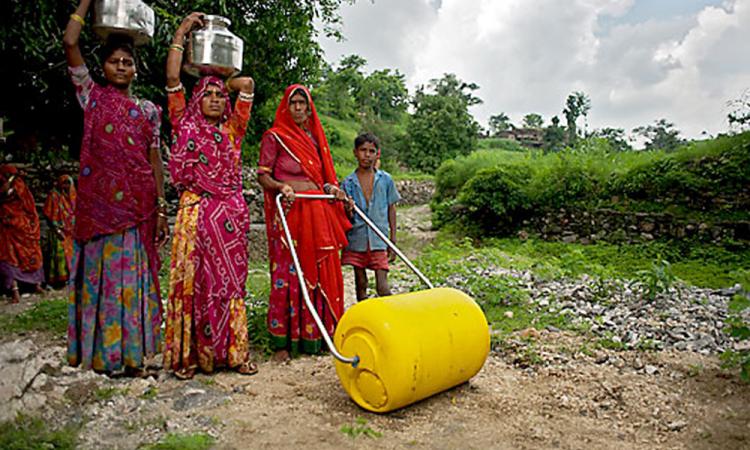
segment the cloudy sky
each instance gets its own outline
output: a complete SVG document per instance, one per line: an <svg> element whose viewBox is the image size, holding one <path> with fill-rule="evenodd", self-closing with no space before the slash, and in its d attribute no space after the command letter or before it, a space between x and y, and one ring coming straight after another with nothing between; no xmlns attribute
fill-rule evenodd
<svg viewBox="0 0 750 450"><path fill-rule="evenodd" d="M588 128L613 127L631 129L663 117L675 123L686 137L698 138L704 130L712 135L726 130L727 101L738 98L750 85L750 0L374 0L359 0L353 5L342 5L344 43L323 38L319 40L329 62L337 63L342 55L356 53L368 60L368 69L396 68L406 75L409 89L449 72L480 85L478 96L485 101L471 111L484 126L490 115L505 112L519 125L524 114L532 112L542 114L546 124L553 115L560 115L567 95L574 90L586 91L592 101Z"/></svg>

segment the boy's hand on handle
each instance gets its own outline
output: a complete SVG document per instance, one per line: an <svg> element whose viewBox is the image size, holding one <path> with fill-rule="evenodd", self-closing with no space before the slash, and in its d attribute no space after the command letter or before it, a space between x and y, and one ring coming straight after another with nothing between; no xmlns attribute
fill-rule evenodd
<svg viewBox="0 0 750 450"><path fill-rule="evenodd" d="M389 263L393 263L396 259L396 253L390 248L387 249L388 259ZM395 246L395 241L394 244Z"/></svg>

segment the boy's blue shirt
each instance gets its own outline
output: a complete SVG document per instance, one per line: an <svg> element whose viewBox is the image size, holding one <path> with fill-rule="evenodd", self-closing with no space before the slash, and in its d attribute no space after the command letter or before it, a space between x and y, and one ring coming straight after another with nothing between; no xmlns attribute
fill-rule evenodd
<svg viewBox="0 0 750 450"><path fill-rule="evenodd" d="M355 203L376 225L385 235L389 237L388 207L401 199L401 198L391 177L386 171L377 170L374 177L372 197L368 208L364 194L355 170L352 174L346 177L342 183L342 189L353 198ZM384 250L388 248L385 242L376 235L355 212L352 221L353 228L347 233L349 243L346 249L350 251L365 252L368 248L368 242L370 250Z"/></svg>

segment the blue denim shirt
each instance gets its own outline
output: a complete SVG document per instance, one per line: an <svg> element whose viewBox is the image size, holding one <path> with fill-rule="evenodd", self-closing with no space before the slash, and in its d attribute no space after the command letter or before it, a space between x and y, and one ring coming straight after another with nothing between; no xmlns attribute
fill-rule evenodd
<svg viewBox="0 0 750 450"><path fill-rule="evenodd" d="M389 231L388 212L389 206L399 201L400 196L390 175L385 171L377 170L374 177L372 197L368 206L361 186L355 171L343 180L341 187L347 194L353 198L356 204L376 225L386 236L390 237ZM376 235L355 212L352 219L352 228L347 235L349 243L346 249L351 251L364 252L368 250L368 243L370 250L384 250L388 248L385 242Z"/></svg>

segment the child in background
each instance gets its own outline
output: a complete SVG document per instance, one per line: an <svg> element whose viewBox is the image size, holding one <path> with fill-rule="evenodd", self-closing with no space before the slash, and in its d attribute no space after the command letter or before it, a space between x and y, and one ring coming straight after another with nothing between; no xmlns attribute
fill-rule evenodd
<svg viewBox="0 0 750 450"><path fill-rule="evenodd" d="M380 155L379 139L371 133L362 133L355 139L353 152L358 161L358 168L343 181L342 188L353 200L357 207L361 209L392 242L396 243L396 203L401 199L390 174L375 167ZM395 253L387 247L384 241L377 236L359 216L348 210L353 227L347 234L349 243L342 253L342 264L353 266L355 272L356 294L358 302L367 298L368 283L366 268L375 271L377 292L380 297L390 295L390 289L387 278L389 263L395 260Z"/></svg>

